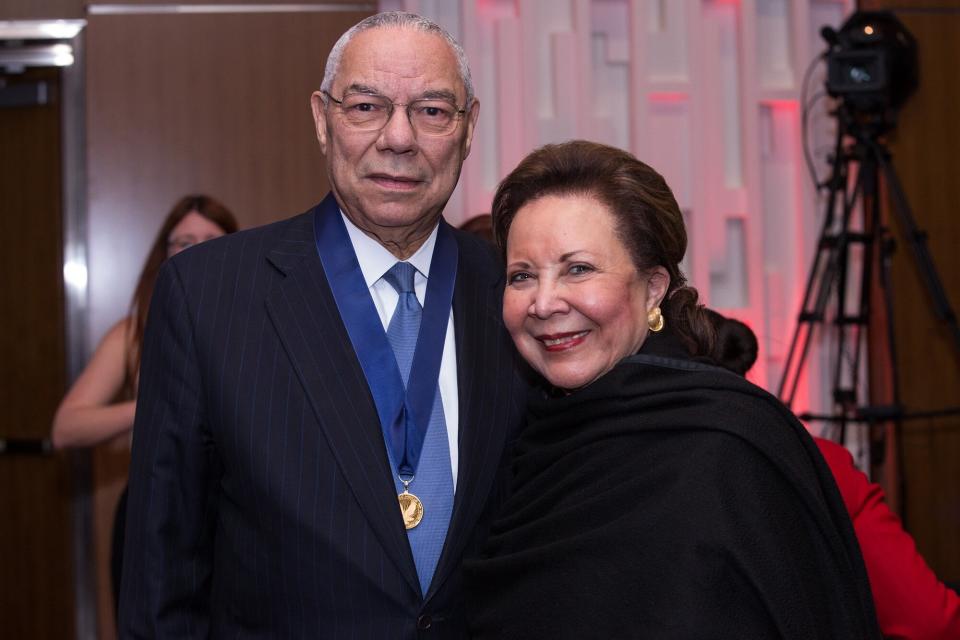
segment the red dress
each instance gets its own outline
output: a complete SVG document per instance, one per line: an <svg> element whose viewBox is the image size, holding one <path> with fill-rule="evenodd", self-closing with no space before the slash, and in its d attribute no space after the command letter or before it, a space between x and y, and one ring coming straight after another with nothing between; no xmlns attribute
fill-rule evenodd
<svg viewBox="0 0 960 640"><path fill-rule="evenodd" d="M939 580L918 552L911 536L903 530L899 519L885 503L882 489L856 468L851 455L845 448L831 441L814 438L833 474L853 523L871 585L881 629L885 637L899 639L960 640L960 598Z"/></svg>

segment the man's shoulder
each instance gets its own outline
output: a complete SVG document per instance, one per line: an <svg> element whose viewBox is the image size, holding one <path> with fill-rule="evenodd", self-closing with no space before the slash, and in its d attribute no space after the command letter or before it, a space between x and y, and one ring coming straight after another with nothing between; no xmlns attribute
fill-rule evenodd
<svg viewBox="0 0 960 640"><path fill-rule="evenodd" d="M188 273L199 270L207 273L214 264L231 265L235 268L241 268L246 264L257 264L259 260L270 255L285 256L306 255L313 246L313 210L277 221L230 234L205 242L179 254L169 261L176 263L177 270L183 273Z"/></svg>

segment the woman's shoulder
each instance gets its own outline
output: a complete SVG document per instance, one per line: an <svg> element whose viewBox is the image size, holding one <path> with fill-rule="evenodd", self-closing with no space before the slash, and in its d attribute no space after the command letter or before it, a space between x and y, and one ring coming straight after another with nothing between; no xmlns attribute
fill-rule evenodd
<svg viewBox="0 0 960 640"><path fill-rule="evenodd" d="M106 332L101 340L100 348L106 348L112 350L118 350L125 353L130 348L134 333L134 318L131 316L125 316L113 324Z"/></svg>
<svg viewBox="0 0 960 640"><path fill-rule="evenodd" d="M758 467L776 468L797 484L817 483L817 460L819 456L806 429L780 401L769 393L736 375L716 367L687 360L672 361L651 357L635 356L628 359L635 371L622 377L621 391L636 420L684 441L703 453L703 467L717 469L728 475L744 472L754 473ZM742 461L756 461L756 467L748 469Z"/></svg>
<svg viewBox="0 0 960 640"><path fill-rule="evenodd" d="M799 425L792 413L773 395L742 377L718 366L695 360L638 354L622 361L618 368L625 370L614 383L619 387L618 393L635 398L640 408L661 407L671 415L684 416L685 420L707 429L738 430L742 425L785 423L793 430Z"/></svg>

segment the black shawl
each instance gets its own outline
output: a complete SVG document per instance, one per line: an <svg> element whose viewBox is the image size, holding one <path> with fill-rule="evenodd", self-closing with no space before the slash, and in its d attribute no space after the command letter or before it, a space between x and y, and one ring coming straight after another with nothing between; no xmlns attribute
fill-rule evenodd
<svg viewBox="0 0 960 640"><path fill-rule="evenodd" d="M483 555L465 564L466 600L473 637L505 639L722 638L856 639L879 638L869 585L850 521L829 471L803 426L771 395L730 372L690 360L648 355L645 348L587 387L563 398L535 391L529 405L529 423L515 445L513 493L494 525Z"/></svg>

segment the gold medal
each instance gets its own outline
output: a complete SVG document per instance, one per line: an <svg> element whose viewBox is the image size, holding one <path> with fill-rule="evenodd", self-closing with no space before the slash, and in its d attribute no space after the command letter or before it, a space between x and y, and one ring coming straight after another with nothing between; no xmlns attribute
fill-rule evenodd
<svg viewBox="0 0 960 640"><path fill-rule="evenodd" d="M406 530L413 529L420 523L423 517L423 506L418 497L405 490L398 496L401 512Z"/></svg>
<svg viewBox="0 0 960 640"><path fill-rule="evenodd" d="M422 520L424 511L422 503L416 495L409 493L408 486L413 479L412 477L408 480L400 479L404 486L403 492L398 495L398 499L405 527L408 530L415 528Z"/></svg>

